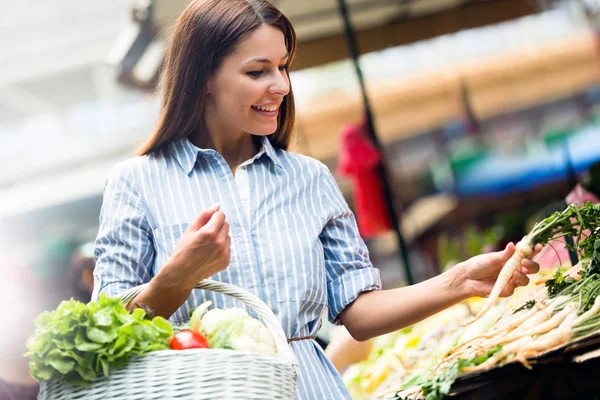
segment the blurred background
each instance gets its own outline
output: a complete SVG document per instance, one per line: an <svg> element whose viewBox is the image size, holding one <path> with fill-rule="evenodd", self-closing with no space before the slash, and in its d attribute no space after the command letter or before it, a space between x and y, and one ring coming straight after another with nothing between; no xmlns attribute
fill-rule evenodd
<svg viewBox="0 0 600 400"><path fill-rule="evenodd" d="M375 266L380 268L385 288L419 282L468 257L519 239L531 218L561 202L578 183L592 192L598 187L597 163L600 159L600 1L583 0L346 0L350 24L344 24L343 9L337 0L275 1L295 25L301 43L291 74L297 105L297 127L292 150L317 158L330 167L357 217ZM26 323L42 309L52 309L64 298L90 299L94 262L92 256L104 184L110 167L129 156L151 132L158 115L160 96L159 75L171 26L187 0L21 1L0 0L0 258L2 309L21 322L14 327L24 333L2 341L6 349L21 345L31 326ZM0 375L6 381L25 380L3 366ZM349 54L358 54L356 66ZM365 82L361 86L357 65ZM11 306L18 299L23 308Z"/></svg>

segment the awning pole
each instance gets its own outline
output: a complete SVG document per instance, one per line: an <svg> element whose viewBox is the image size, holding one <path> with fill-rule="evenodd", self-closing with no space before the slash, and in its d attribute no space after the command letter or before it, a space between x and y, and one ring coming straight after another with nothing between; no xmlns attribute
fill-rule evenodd
<svg viewBox="0 0 600 400"><path fill-rule="evenodd" d="M374 125L370 102L365 87L363 75L358 58L358 50L353 27L349 16L347 4L344 0L338 0L340 13L344 22L346 44L354 65L355 71L358 78L362 95L367 122L369 136L380 154L381 158L381 162L377 168L377 173L381 177L383 186L386 205L391 224L397 239L399 260L403 266L408 284L415 283L411 272L408 249L406 242L400 229L398 216L396 212L394 199L390 184L387 165L384 154L376 133Z"/></svg>

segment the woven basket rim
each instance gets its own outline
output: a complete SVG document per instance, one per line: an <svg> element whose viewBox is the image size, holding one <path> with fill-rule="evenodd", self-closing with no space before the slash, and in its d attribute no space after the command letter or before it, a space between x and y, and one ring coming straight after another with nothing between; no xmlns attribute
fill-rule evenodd
<svg viewBox="0 0 600 400"><path fill-rule="evenodd" d="M196 348L192 349L178 350L169 349L152 351L141 355L132 356L130 360L137 359L141 359L154 356L184 357L193 356L199 354L209 356L215 354L224 354L228 356L245 355L270 361L275 361L281 363L289 363L294 360L285 359L283 360L278 357L280 353L274 356L270 356L254 352L230 349L216 348Z"/></svg>

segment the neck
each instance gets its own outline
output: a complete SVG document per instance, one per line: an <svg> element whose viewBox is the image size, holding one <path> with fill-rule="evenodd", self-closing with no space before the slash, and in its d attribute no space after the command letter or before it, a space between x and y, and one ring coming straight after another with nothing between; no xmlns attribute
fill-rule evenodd
<svg viewBox="0 0 600 400"><path fill-rule="evenodd" d="M222 131L211 129L207 127L205 131L189 137L190 139L197 147L207 149L212 149L218 152L225 160L233 172L242 163L256 155L258 151L258 147L257 142L253 139L253 135L246 133L230 134L226 134Z"/></svg>

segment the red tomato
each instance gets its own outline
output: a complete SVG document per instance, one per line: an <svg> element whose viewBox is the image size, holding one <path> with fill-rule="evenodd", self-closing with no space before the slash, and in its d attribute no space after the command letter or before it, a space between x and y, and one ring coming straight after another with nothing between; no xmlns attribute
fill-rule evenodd
<svg viewBox="0 0 600 400"><path fill-rule="evenodd" d="M182 330L171 338L169 345L170 344L171 349L176 350L181 350L199 348L210 348L207 340L205 336L198 332L190 330Z"/></svg>

